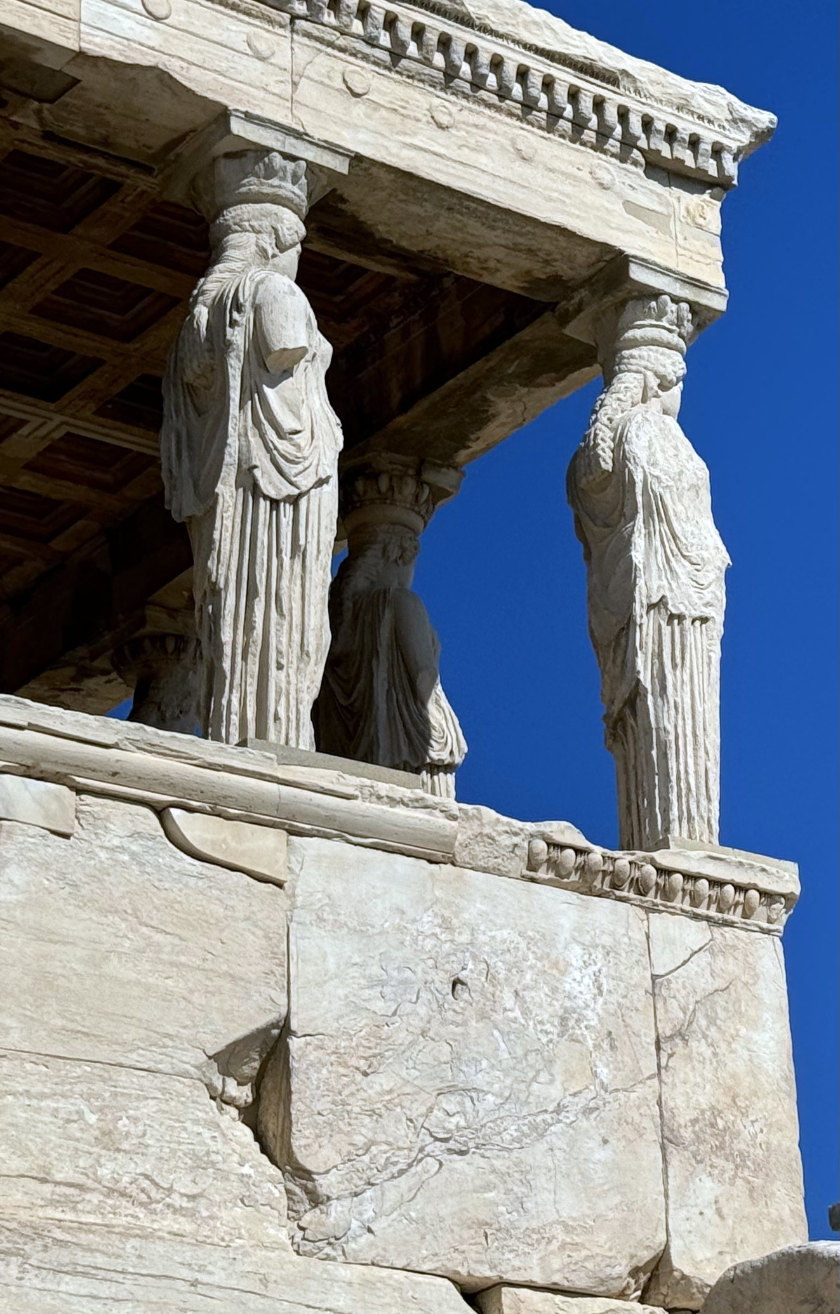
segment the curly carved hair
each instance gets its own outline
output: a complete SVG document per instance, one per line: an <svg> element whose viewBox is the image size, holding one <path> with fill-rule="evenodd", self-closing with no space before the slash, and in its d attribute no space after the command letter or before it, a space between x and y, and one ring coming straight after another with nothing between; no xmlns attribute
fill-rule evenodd
<svg viewBox="0 0 840 1314"><path fill-rule="evenodd" d="M291 211L281 206L266 203L235 205L223 210L210 226L210 241L214 253L218 253L217 258L239 246L243 249L253 250L255 244L252 239L269 239L265 247L281 251L290 251L302 243L306 231L303 222Z"/></svg>
<svg viewBox="0 0 840 1314"><path fill-rule="evenodd" d="M659 346L637 346L619 353L613 361L608 383L594 405L582 447L588 455L592 472L611 470L614 433L621 419L637 406L661 396L679 384L685 375L685 362L678 352Z"/></svg>

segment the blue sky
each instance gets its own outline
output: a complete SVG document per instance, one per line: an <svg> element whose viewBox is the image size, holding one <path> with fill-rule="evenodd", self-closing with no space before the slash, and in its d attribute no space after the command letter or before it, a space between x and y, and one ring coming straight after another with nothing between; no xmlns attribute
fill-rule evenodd
<svg viewBox="0 0 840 1314"><path fill-rule="evenodd" d="M604 0L598 5L556 2L547 6L577 27L691 78L724 84L740 98L778 114L780 125L774 140L743 166L741 187L727 198L722 214L730 310L691 349L681 420L710 469L716 519L731 556L722 676L722 843L799 861L804 894L785 934L809 1219L812 1237L828 1236L826 1209L838 1196L837 1067L837 608L836 222L835 5L826 3L791 6L754 0L706 0L700 7L663 0ZM441 510L425 534L416 580L443 642L443 680L471 746L459 779L459 796L523 819L568 818L598 843L615 844L617 833L612 763L602 744L597 668L586 633L584 568L564 495L565 471L598 388L591 387L560 404L469 468L459 497Z"/></svg>

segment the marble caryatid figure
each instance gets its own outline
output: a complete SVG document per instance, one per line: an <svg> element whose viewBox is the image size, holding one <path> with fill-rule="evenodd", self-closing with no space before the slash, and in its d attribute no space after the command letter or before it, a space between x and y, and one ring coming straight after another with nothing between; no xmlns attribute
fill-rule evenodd
<svg viewBox="0 0 840 1314"><path fill-rule="evenodd" d="M311 714L329 644L327 604L337 513L337 459L342 440L340 425L328 401L324 378L332 355L306 298L295 282L307 207L307 165L272 152L245 152L216 159L199 181L195 197L210 221L212 263L192 295L188 316L171 355L164 387L165 408L161 442L166 501L176 519L187 522L193 549L197 630L201 648L199 715L205 735L232 744L253 737L302 748L313 748Z"/></svg>
<svg viewBox="0 0 840 1314"><path fill-rule="evenodd" d="M344 523L348 536L348 553L333 582L329 605L332 640L315 714L317 745L322 752L421 774L424 786L433 795L454 798L456 771L468 749L456 716L443 691L439 674L440 644L422 601L411 589L420 535L434 509L430 487L418 470L385 465L348 478L344 499Z"/></svg>
<svg viewBox="0 0 840 1314"><path fill-rule="evenodd" d="M683 433L677 419L685 370L684 355L691 324L689 307L662 296L628 302L600 345L606 387L594 407L587 432L568 469L568 492L587 565L590 633L600 666L607 744L616 761L621 846L647 849L669 837L716 843L719 823L719 667L725 600L724 575L730 560L712 517L708 470Z"/></svg>

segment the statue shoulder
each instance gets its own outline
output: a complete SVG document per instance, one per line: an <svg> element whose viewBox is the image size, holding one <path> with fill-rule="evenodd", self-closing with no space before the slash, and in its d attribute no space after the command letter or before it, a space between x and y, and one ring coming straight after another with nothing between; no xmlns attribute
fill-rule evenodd
<svg viewBox="0 0 840 1314"><path fill-rule="evenodd" d="M266 366L273 372L292 370L306 355L312 344L315 326L312 312L306 297L293 281L281 273L269 270L260 272L253 293L253 308L257 337Z"/></svg>
<svg viewBox="0 0 840 1314"><path fill-rule="evenodd" d="M644 459L652 441L667 419L658 408L643 404L637 404L625 412L617 422L615 430L615 443L617 451L622 449L625 455L634 454L640 459Z"/></svg>
<svg viewBox="0 0 840 1314"><path fill-rule="evenodd" d="M258 305L267 303L287 307L295 313L299 313L303 310L311 312L307 298L298 285L286 275L278 271L269 269L256 272L254 276L255 285L253 292L254 302Z"/></svg>

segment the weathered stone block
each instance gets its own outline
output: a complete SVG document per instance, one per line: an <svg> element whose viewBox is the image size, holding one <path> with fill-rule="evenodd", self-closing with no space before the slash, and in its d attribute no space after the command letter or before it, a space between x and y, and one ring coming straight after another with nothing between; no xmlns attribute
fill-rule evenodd
<svg viewBox="0 0 840 1314"><path fill-rule="evenodd" d="M133 1314L219 1314L220 1310L244 1314L471 1314L456 1288L443 1278L339 1263L327 1264L293 1255L287 1243L214 1246L198 1236L188 1241L151 1234L144 1230L45 1222L35 1228L29 1223L6 1225L0 1222L0 1306L5 1314Z"/></svg>
<svg viewBox="0 0 840 1314"><path fill-rule="evenodd" d="M290 931L290 1012L288 1037L275 1053L260 1093L260 1133L286 1175L295 1247L304 1254L439 1273L475 1288L502 1280L614 1295L636 1293L665 1243L653 1025L644 915L634 908L549 888L315 840L291 840L295 908Z"/></svg>
<svg viewBox="0 0 840 1314"><path fill-rule="evenodd" d="M805 1245L788 1247L754 1260L736 1264L722 1275L714 1285L703 1307L703 1314L746 1314L749 1310L761 1314L836 1314L840 1308L840 1242L817 1242Z"/></svg>
<svg viewBox="0 0 840 1314"><path fill-rule="evenodd" d="M608 1298L568 1295L519 1287L497 1286L480 1293L477 1298L480 1314L662 1314L661 1310L631 1301Z"/></svg>
<svg viewBox="0 0 840 1314"><path fill-rule="evenodd" d="M0 991L4 1000L0 1057L0 1158L5 1179L0 1214L0 1307L4 1314L97 1314L117 1307L126 1314L210 1314L233 1300L238 1314L465 1314L466 1308L453 1284L441 1278L319 1262L294 1255L288 1240L283 1178L224 1099L242 1102L262 1048L276 1036L285 1010L285 895L275 887L186 856L166 840L156 815L148 808L82 797L77 832L70 841L13 822L4 827L0 889Z"/></svg>
<svg viewBox="0 0 840 1314"><path fill-rule="evenodd" d="M254 1036L247 1055L240 1048L229 1074L248 1082L254 1074L246 1069L278 1032L286 1007L285 896L278 888L184 855L166 839L156 814L148 808L83 796L79 800L77 833L70 840L10 822L4 835L0 889L0 995L4 1002L0 1027L0 1044L15 1051L127 1066L181 1077L205 1074L211 1057L243 1037Z"/></svg>
<svg viewBox="0 0 840 1314"><path fill-rule="evenodd" d="M196 858L282 886L287 877L287 833L279 828L175 808L167 808L160 815L165 834L176 847Z"/></svg>
<svg viewBox="0 0 840 1314"><path fill-rule="evenodd" d="M199 1080L134 1069L129 1063L97 1063L0 1051L0 1105L2 1109L4 1186L2 1213L6 1222L100 1225L174 1238L196 1238L221 1246L245 1242L257 1246L285 1242L285 1196L281 1175L266 1162L248 1129L226 1109L218 1109Z"/></svg>
<svg viewBox="0 0 840 1314"><path fill-rule="evenodd" d="M778 939L707 924L665 912L650 914L650 940L660 1054L664 1158L667 1196L668 1243L646 1297L669 1308L699 1309L715 1277L732 1262L807 1238L783 958Z"/></svg>

